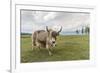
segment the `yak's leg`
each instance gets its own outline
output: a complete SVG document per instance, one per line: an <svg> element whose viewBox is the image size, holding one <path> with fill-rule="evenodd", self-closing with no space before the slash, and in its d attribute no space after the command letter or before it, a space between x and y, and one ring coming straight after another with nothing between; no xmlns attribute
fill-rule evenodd
<svg viewBox="0 0 100 73"><path fill-rule="evenodd" d="M32 33L32 37L31 35L32 41L32 49L33 51L36 45L36 37L35 33Z"/></svg>
<svg viewBox="0 0 100 73"><path fill-rule="evenodd" d="M46 49L48 50L50 57L52 55L51 50L50 52L49 46L50 45L46 44Z"/></svg>
<svg viewBox="0 0 100 73"><path fill-rule="evenodd" d="M37 33L33 33L36 35L33 35L33 36L32 40L33 38L32 43L33 43L32 46L34 46L35 49L38 49L36 48L40 49L40 43L39 43L37 38L38 36L38 34ZM33 49L34 48L32 48L32 49Z"/></svg>
<svg viewBox="0 0 100 73"><path fill-rule="evenodd" d="M32 41L32 50L35 50L36 49L36 45L34 45L34 41Z"/></svg>
<svg viewBox="0 0 100 73"><path fill-rule="evenodd" d="M54 50L51 46L50 50L53 51Z"/></svg>
<svg viewBox="0 0 100 73"><path fill-rule="evenodd" d="M32 51L34 46L33 43L34 45L33 35L32 35L31 39L32 37Z"/></svg>
<svg viewBox="0 0 100 73"><path fill-rule="evenodd" d="M40 51L41 45L42 44L36 41L36 46Z"/></svg>
<svg viewBox="0 0 100 73"><path fill-rule="evenodd" d="M33 40L32 43L32 50L35 50L36 48L36 44L35 46Z"/></svg>

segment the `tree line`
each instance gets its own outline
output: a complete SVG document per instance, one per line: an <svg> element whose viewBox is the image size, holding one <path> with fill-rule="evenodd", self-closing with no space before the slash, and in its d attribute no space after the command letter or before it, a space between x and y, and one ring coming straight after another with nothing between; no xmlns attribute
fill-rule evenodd
<svg viewBox="0 0 100 73"><path fill-rule="evenodd" d="M90 32L90 28L88 27L83 28L83 26L81 30L76 29L78 30L74 31L78 34L80 33L85 34L89 34Z"/></svg>

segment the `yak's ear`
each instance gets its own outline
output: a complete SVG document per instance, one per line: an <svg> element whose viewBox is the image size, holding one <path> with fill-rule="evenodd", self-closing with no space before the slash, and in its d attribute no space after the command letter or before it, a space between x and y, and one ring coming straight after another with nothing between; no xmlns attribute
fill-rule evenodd
<svg viewBox="0 0 100 73"><path fill-rule="evenodd" d="M46 31L49 32L48 26L46 26Z"/></svg>

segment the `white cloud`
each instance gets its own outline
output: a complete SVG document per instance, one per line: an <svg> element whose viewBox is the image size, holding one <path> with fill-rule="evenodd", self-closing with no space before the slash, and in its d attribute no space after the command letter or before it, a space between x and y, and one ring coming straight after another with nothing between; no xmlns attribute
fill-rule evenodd
<svg viewBox="0 0 100 73"><path fill-rule="evenodd" d="M90 21L89 14L81 13L64 13L61 17L60 15L60 19L54 21L56 25L57 24L60 24L58 25L63 26L63 31L71 31L76 29L81 26L82 27L83 26L87 26L85 25L89 24Z"/></svg>
<svg viewBox="0 0 100 73"><path fill-rule="evenodd" d="M55 25L51 27L53 28L52 29L56 31L59 31L61 29L61 25Z"/></svg>
<svg viewBox="0 0 100 73"><path fill-rule="evenodd" d="M59 30L61 26L63 27L63 31L70 31L68 30L72 31L78 29L82 26L88 25L90 20L89 15L90 14L82 13L77 13L63 12L52 12L38 11L22 11L22 17L23 15L22 20L22 24L21 22L22 28L23 33L24 31L27 32L31 32L37 30L45 29L46 26L50 26L48 27L52 28L57 31Z"/></svg>
<svg viewBox="0 0 100 73"><path fill-rule="evenodd" d="M43 13L40 11L34 11L36 12L31 15L33 15L35 20L38 21L42 21L43 19L44 13Z"/></svg>
<svg viewBox="0 0 100 73"><path fill-rule="evenodd" d="M44 20L47 21L54 19L57 15L57 13L55 12L48 12L48 14L44 16Z"/></svg>

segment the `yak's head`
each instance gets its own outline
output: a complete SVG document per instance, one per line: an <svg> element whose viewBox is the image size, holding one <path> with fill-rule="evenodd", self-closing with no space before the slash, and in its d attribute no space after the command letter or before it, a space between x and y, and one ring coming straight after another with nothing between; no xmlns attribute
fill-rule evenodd
<svg viewBox="0 0 100 73"><path fill-rule="evenodd" d="M46 26L46 30L48 33L48 41L51 46L54 47L56 46L56 41L57 37L62 30L62 26L59 31L55 31L51 29L47 29L49 28Z"/></svg>

